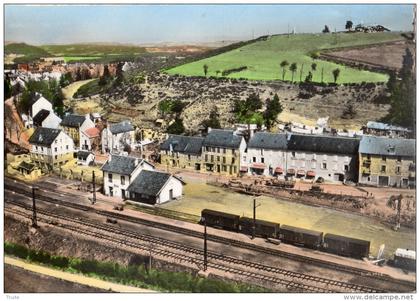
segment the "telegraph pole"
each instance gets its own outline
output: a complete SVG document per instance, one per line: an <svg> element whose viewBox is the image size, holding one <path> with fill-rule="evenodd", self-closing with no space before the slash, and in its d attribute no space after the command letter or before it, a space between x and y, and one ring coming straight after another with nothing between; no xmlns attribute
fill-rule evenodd
<svg viewBox="0 0 420 301"><path fill-rule="evenodd" d="M32 227L36 228L37 227L36 210L35 194L35 190L37 189L36 187L32 187L32 202L33 212L32 223Z"/></svg>
<svg viewBox="0 0 420 301"><path fill-rule="evenodd" d="M206 219L204 218L202 218L202 220L204 223L204 271L207 271L207 226Z"/></svg>
<svg viewBox="0 0 420 301"><path fill-rule="evenodd" d="M261 204L256 205L256 198L254 193L253 206L253 218L252 239L254 239L256 235L255 233L256 231L256 208L260 206Z"/></svg>
<svg viewBox="0 0 420 301"><path fill-rule="evenodd" d="M96 202L96 194L95 179L95 171L92 171L92 177L93 193L92 204L95 204Z"/></svg>

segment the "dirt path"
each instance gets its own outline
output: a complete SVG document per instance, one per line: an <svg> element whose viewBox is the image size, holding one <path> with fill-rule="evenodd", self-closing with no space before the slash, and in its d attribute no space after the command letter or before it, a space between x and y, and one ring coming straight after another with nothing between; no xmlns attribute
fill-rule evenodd
<svg viewBox="0 0 420 301"><path fill-rule="evenodd" d="M71 99L80 87L89 82L94 80L95 79L90 79L88 80L78 81L74 82L71 84L62 89L63 94L66 100L67 99Z"/></svg>
<svg viewBox="0 0 420 301"><path fill-rule="evenodd" d="M124 292L137 293L154 292L150 290L127 286L113 283L89 277L84 276L77 274L73 274L49 268L25 262L25 261L6 256L4 258L4 263L7 264L25 269L26 270L40 274L49 276L63 280L88 286L98 288L104 290L109 290L115 292Z"/></svg>

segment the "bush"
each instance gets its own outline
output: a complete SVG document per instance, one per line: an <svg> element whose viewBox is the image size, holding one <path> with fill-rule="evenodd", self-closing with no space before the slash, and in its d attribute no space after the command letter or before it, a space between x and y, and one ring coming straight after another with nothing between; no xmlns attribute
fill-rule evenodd
<svg viewBox="0 0 420 301"><path fill-rule="evenodd" d="M5 242L4 247L4 252L7 254L14 255L20 258L27 258L28 254L28 250L25 247L11 243L7 242Z"/></svg>

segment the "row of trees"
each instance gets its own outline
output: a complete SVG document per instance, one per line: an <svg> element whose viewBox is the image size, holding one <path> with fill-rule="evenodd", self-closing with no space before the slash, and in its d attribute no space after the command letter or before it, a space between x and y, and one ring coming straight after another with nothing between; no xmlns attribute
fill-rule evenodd
<svg viewBox="0 0 420 301"><path fill-rule="evenodd" d="M294 76L298 69L297 64L296 62L290 64L287 60L283 60L280 64L281 70L282 70L281 77L282 75L282 80L284 80L287 70L288 69L291 73L292 71L292 83L294 80ZM317 72L317 65L314 61L311 65L311 69L305 79L305 82L311 82L313 77L313 72ZM336 83L339 77L340 73L341 72L339 68L337 68L331 71L334 79L334 83ZM301 69L300 81L302 81L302 76L304 64L302 62ZM321 72L321 82L323 82L323 78L324 70L322 67ZM317 55L315 52L312 57L314 59Z"/></svg>

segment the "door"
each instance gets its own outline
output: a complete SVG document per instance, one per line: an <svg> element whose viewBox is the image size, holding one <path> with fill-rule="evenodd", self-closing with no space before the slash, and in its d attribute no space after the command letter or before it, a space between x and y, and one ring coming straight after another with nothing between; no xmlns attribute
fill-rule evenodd
<svg viewBox="0 0 420 301"><path fill-rule="evenodd" d="M121 189L121 195L124 200L126 197L126 193L125 189Z"/></svg>
<svg viewBox="0 0 420 301"><path fill-rule="evenodd" d="M389 184L389 177L385 176L379 176L379 186L388 186Z"/></svg>
<svg viewBox="0 0 420 301"><path fill-rule="evenodd" d="M173 189L170 189L169 192L169 200L173 200Z"/></svg>
<svg viewBox="0 0 420 301"><path fill-rule="evenodd" d="M113 187L109 187L109 195L112 196L113 196Z"/></svg>
<svg viewBox="0 0 420 301"><path fill-rule="evenodd" d="M217 165L217 172L220 173L220 165Z"/></svg>

